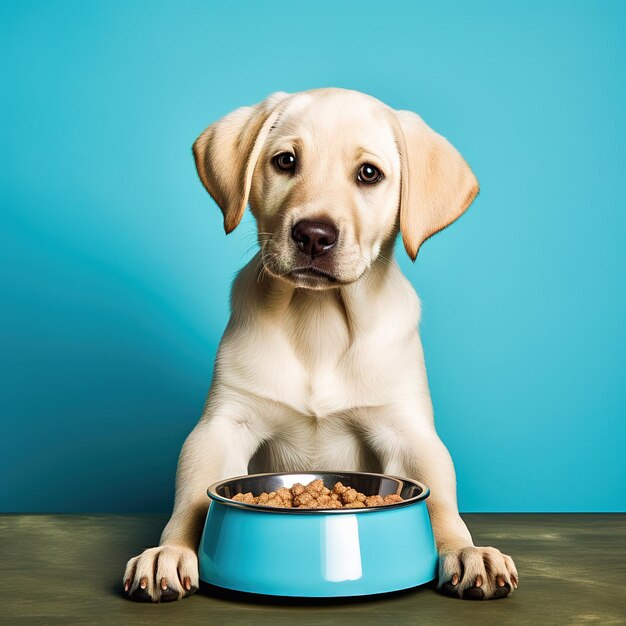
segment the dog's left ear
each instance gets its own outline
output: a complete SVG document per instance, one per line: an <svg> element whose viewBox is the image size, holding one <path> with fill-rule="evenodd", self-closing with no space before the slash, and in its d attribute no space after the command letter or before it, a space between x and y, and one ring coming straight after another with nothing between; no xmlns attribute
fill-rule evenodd
<svg viewBox="0 0 626 626"><path fill-rule="evenodd" d="M254 106L241 107L209 126L193 144L193 152L198 173L203 184L222 211L224 218L224 228L227 234L234 230L241 220L247 205L255 166L268 134L278 115L279 104L290 94L282 92L276 92L260 103Z"/></svg>
<svg viewBox="0 0 626 626"><path fill-rule="evenodd" d="M400 228L405 248L409 256L414 261L423 242L455 221L471 204L479 191L479 184L471 169L457 150L443 137L435 132L417 115L409 111L393 111L400 128L396 127L396 138L400 151L401 171Z"/></svg>

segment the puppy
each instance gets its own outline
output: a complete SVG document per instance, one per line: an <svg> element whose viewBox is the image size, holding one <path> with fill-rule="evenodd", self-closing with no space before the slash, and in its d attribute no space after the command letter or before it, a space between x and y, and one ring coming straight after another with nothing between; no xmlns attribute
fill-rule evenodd
<svg viewBox="0 0 626 626"><path fill-rule="evenodd" d="M431 487L428 505L440 558L438 589L445 594L473 600L505 597L517 587L518 577L512 558L491 547L476 547L458 511L454 468L448 452L436 433L418 325L420 317L420 299L393 259L394 242L400 232L406 251L414 261L423 242L458 218L473 201L479 190L477 179L456 149L412 112L394 110L369 95L342 89L321 89L293 94L275 93L256 106L240 108L208 127L192 146L199 178L223 212L226 234L236 229L248 204L257 222L260 251L237 275L231 293L231 316L219 347L212 383L202 417L183 445L178 464L174 510L158 545L129 560L123 580L125 590L134 600L172 601L190 595L198 586L197 548L208 506L206 487L215 481L252 472L335 470L374 471L417 479Z"/></svg>

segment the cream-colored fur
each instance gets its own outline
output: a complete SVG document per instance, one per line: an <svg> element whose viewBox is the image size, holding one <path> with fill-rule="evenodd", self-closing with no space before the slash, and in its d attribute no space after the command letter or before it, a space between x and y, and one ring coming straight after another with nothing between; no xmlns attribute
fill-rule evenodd
<svg viewBox="0 0 626 626"><path fill-rule="evenodd" d="M260 251L239 273L233 285L230 320L220 345L212 384L202 418L187 439L180 454L173 514L162 535L160 545L129 561L123 580L131 597L156 601L182 597L198 585L196 550L208 505L206 489L211 482L252 471L343 470L379 471L421 480L432 488L428 503L440 558L439 589L453 596L500 597L517 586L517 573L511 559L494 548L477 548L457 510L455 475L450 455L436 433L419 333L420 301L393 259L393 245L400 231L408 254L414 259L423 241L455 220L471 203L478 191L478 182L459 153L412 112L396 111L362 93L339 89L324 89L294 94L276 93L255 107L242 107L209 127L193 145L196 164L202 182L223 211L226 232L236 228L248 203L258 224ZM293 225L301 219L331 219L340 234L331 260L334 280L296 273L297 250L291 235ZM359 182L356 174L365 162L381 169L383 179L369 186ZM286 150L297 156L297 169L292 173L279 172L272 159Z"/></svg>

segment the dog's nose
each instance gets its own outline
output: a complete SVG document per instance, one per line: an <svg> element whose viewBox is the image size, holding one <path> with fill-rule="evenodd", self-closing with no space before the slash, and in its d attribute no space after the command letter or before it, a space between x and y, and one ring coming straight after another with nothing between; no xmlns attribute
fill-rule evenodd
<svg viewBox="0 0 626 626"><path fill-rule="evenodd" d="M330 223L306 220L302 220L295 224L292 230L292 237L299 249L312 258L320 256L324 254L336 244L338 233L334 225Z"/></svg>

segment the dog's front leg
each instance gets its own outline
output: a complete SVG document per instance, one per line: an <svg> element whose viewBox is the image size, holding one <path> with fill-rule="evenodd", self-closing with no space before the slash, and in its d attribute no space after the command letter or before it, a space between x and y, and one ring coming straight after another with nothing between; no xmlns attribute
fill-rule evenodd
<svg viewBox="0 0 626 626"><path fill-rule="evenodd" d="M251 420L256 419L249 399L240 401L230 392L227 399L221 400L218 393L209 401L205 414L187 438L180 453L176 479L176 492L173 513L161 536L160 546L148 549L128 561L123 580L125 590L132 599L142 601L163 602L180 599L194 592L199 585L198 572L197 549L209 503L206 491L209 484L233 476L247 474L249 461L263 439L262 428L255 422L255 428L250 427Z"/></svg>
<svg viewBox="0 0 626 626"><path fill-rule="evenodd" d="M384 473L405 476L422 482L430 487L431 493L427 501L439 556L439 571L438 590L444 594L470 599L488 599L504 597L517 587L518 575L512 559L493 547L476 547L467 528L458 511L456 495L456 483L454 467L448 451L431 425L418 425L408 428L405 423L401 438L387 431L374 433L374 441L383 462Z"/></svg>

